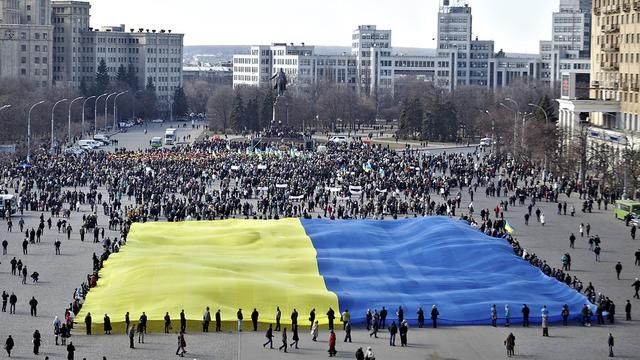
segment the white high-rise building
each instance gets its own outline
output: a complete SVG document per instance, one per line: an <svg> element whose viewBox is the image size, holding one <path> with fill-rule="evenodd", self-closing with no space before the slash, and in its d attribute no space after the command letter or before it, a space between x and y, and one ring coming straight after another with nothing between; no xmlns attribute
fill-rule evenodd
<svg viewBox="0 0 640 360"><path fill-rule="evenodd" d="M552 40L540 42L540 52L541 62L540 79L551 86L559 86L563 73L590 74L591 32L591 12L592 0L561 0L559 10L553 14Z"/></svg>

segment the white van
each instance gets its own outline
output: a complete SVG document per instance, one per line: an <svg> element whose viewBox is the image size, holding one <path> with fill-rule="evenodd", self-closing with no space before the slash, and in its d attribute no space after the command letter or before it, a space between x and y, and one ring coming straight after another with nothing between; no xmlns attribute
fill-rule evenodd
<svg viewBox="0 0 640 360"><path fill-rule="evenodd" d="M482 138L480 141L480 145L481 147L492 146L493 144L493 139L491 138Z"/></svg>
<svg viewBox="0 0 640 360"><path fill-rule="evenodd" d="M86 140L79 140L77 145L84 149L96 149L103 145L103 143L99 141L95 140L88 140L84 139Z"/></svg>

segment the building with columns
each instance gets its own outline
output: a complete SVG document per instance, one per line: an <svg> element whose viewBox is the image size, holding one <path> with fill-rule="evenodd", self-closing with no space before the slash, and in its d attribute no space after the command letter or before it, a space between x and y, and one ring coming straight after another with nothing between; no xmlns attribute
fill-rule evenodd
<svg viewBox="0 0 640 360"><path fill-rule="evenodd" d="M575 80L575 74L566 73L562 74L562 98L558 100L559 106L560 128L569 136L583 135L588 137L588 143L605 144L617 150L627 147L640 148L640 106L638 100L640 93L639 83L640 67L640 37L637 32L640 27L640 0L593 0L593 18L592 23L590 83L586 86L578 86L580 82ZM580 95L581 90L587 94Z"/></svg>

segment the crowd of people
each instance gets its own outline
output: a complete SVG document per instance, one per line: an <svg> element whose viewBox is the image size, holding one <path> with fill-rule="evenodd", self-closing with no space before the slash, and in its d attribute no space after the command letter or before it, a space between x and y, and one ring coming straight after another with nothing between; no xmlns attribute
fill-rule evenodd
<svg viewBox="0 0 640 360"><path fill-rule="evenodd" d="M540 167L524 161L515 162L506 157L496 157L481 149L467 153L444 152L438 155L412 150L397 151L381 146L372 146L358 141L345 144L330 144L322 151L303 151L299 145L279 143L258 144L216 138L200 140L192 144L168 149L104 152L93 152L78 156L36 154L30 169L22 168L18 159L4 164L0 171L0 189L17 195L17 213L3 212L8 231L13 231L13 223L17 218L20 232L24 232L23 256L28 257L28 247L39 243L43 236L70 238L76 232L84 242L85 236L102 245L101 251L92 255L93 267L86 280L76 288L62 319L54 319L54 338L65 346L87 293L97 284L103 264L125 244L130 227L134 222L208 220L239 218L262 220L290 217L342 219L391 219L437 215L463 219L487 235L505 239L513 246L514 252L547 275L583 293L596 307L597 322L605 313L614 323L615 303L590 283L585 287L580 279L570 275L570 256L563 260L563 269L553 268L535 254L527 251L511 234L505 215L510 206L527 206L526 224L538 202L558 202L558 214L567 214L567 203L557 201L560 193L570 197L575 191L583 202L583 212L590 212L594 204L607 206L621 195L598 187L590 181L580 186L571 178L541 179L543 173ZM399 331L402 345L406 344L408 321L400 317L388 327L392 339ZM372 336L385 327L382 311L368 314L367 330L374 329ZM25 285L28 270L23 260L14 258L10 261L12 274L20 276ZM487 199L495 199L495 209L476 209L473 202L480 190ZM37 227L27 228L23 219L25 212L40 213ZM82 215L82 227L72 229L70 217L80 213L82 207L91 209ZM181 329L177 355L186 353L185 329ZM3 291L3 312L8 298L12 310L17 299ZM545 225L545 215L539 208L534 211L537 222ZM423 327L424 317L418 310L418 326ZM373 359L373 352L369 348L363 358ZM296 347L298 334L296 325L292 330ZM105 225L116 237L105 236ZM582 314L583 324L594 315ZM128 335L136 328L127 321ZM60 254L60 241L55 241L56 254ZM33 271L31 278L37 283L39 274ZM92 320L83 319L89 332ZM330 344L332 335L335 351L335 334L331 326ZM283 344L286 351L286 333L283 328ZM3 254L8 253L6 240L3 244ZM318 337L317 331L311 328L313 339ZM437 318L431 311L434 328ZM468 207L461 207L463 200L469 203ZM515 337L507 342L515 344Z"/></svg>

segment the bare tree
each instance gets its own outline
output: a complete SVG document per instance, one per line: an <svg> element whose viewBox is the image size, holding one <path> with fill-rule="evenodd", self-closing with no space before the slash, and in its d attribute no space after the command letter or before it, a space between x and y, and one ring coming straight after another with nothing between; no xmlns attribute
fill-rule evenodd
<svg viewBox="0 0 640 360"><path fill-rule="evenodd" d="M216 89L207 102L207 112L209 116L210 126L211 129L221 129L225 133L229 125L232 111L234 95L233 89L226 87Z"/></svg>

